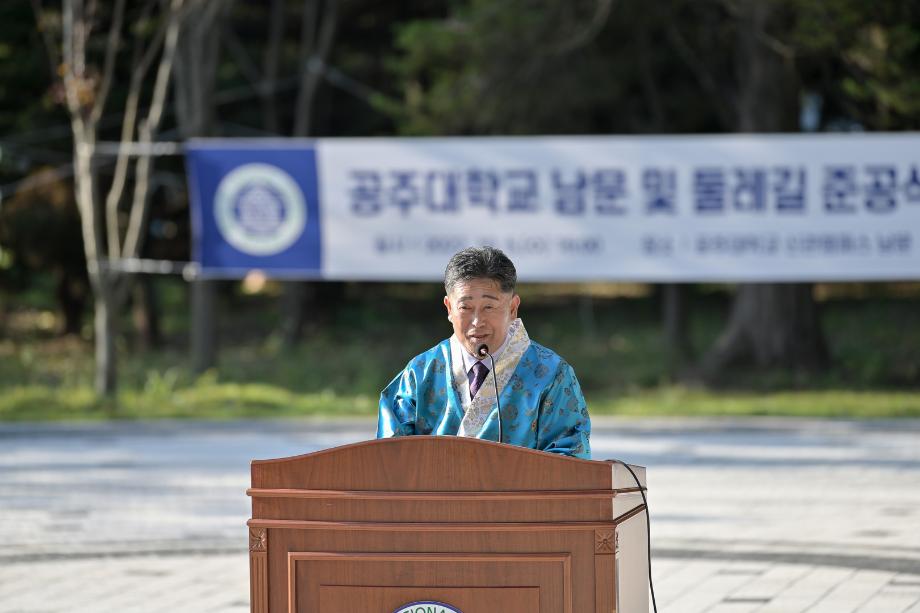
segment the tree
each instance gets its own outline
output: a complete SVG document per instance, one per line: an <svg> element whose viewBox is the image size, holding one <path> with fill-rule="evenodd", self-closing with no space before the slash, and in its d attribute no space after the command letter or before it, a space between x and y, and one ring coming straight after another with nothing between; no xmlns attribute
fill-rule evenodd
<svg viewBox="0 0 920 613"><path fill-rule="evenodd" d="M116 350L117 316L129 290L129 278L114 264L119 258L137 258L145 235L148 207L149 178L152 162L150 155L133 155L132 146L150 145L162 120L180 27L183 0L148 0L126 21L126 0L115 0L109 13L94 0L64 0L59 11L46 8L40 0L32 0L36 21L46 45L51 71L69 114L73 140L75 194L80 217L87 267L94 300L94 327L96 370L95 387L98 393L113 397L117 385ZM123 104L123 115L111 181L104 185L99 165L100 124L117 76L126 29L133 43L128 64L128 86ZM126 210L123 204L129 172L133 175L133 192ZM153 69L156 73L151 86L147 78Z"/></svg>
<svg viewBox="0 0 920 613"><path fill-rule="evenodd" d="M334 40L338 19L337 0L305 0L302 7L299 52L299 76L292 131L293 137L306 137L312 135L314 105L324 66L329 56ZM284 282L282 305L283 326L282 333L286 346L293 346L301 337L306 309L311 297L318 293L315 283L296 281Z"/></svg>
<svg viewBox="0 0 920 613"><path fill-rule="evenodd" d="M54 280L55 296L60 312L60 332L64 334L79 334L89 291L87 275L79 226L79 217L74 200L73 186L54 169L45 167L29 175L17 193L0 207L0 245L14 257L14 265L30 273L49 272Z"/></svg>
<svg viewBox="0 0 920 613"><path fill-rule="evenodd" d="M563 2L559 0L513 0L503 3L472 0L444 5L441 14L407 24L398 30L398 55L389 62L402 90L404 107L392 110L406 134L684 133L798 131L800 98L807 92L823 101L822 128L853 124L871 129L916 129L920 118L920 4L896 1L841 0L828 3L809 0L668 0L652 3L618 2L608 13L605 2ZM701 362L701 373L712 378L730 365L745 361L760 367L817 368L826 363L828 354L810 284L739 285L725 331ZM676 344L685 339L679 295L671 288L664 293L670 335Z"/></svg>
<svg viewBox="0 0 920 613"><path fill-rule="evenodd" d="M215 136L216 132L216 95L218 68L220 64L221 34L225 16L232 6L232 0L188 0L185 18L187 25L179 35L176 54L178 59L174 95L178 131L183 140L195 137ZM191 353L193 370L202 372L216 365L218 338L216 307L216 280L196 278L190 281L191 303Z"/></svg>
<svg viewBox="0 0 920 613"><path fill-rule="evenodd" d="M797 131L801 96L809 90L825 103L824 126L853 125L882 130L915 128L920 117L920 71L916 70L920 59L920 11L914 4L889 1L879 3L854 0L818 4L807 0L735 0L723 3L727 10L727 19L736 32L736 83L727 99L736 116L737 132ZM699 366L704 378L715 379L726 366L743 361L761 367L780 367L792 370L814 370L825 366L830 358L811 284L745 284L738 287L726 328ZM711 75L700 74L701 82L711 81Z"/></svg>
<svg viewBox="0 0 920 613"><path fill-rule="evenodd" d="M811 284L760 284L741 284L737 289L725 330L700 363L700 373L705 379L714 380L722 375L725 368L737 363L751 363L758 367L781 367L789 369L816 369L827 365L828 353ZM728 4L729 24L736 38L733 86L721 85L719 92L736 132L788 132L797 130L799 94L792 49L772 34L769 27L783 31L794 18L794 14L775 3L758 0L736 0ZM710 73L699 75L703 82L716 78Z"/></svg>

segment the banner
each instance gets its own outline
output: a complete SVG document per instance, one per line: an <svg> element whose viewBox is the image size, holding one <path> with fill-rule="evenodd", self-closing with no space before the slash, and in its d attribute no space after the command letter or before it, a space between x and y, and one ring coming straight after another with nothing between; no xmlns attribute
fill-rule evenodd
<svg viewBox="0 0 920 613"><path fill-rule="evenodd" d="M285 140L202 140L189 142L187 156L193 207L194 255L203 275L235 277L257 268L269 276L349 280L440 280L449 256L468 245L492 245L503 249L515 262L521 281L646 281L650 282L895 280L920 278L920 135L912 133L850 134L600 137L422 138Z"/></svg>

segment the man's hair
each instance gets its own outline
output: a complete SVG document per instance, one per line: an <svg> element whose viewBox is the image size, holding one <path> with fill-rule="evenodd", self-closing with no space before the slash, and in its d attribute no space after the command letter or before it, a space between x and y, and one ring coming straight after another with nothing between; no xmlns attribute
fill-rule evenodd
<svg viewBox="0 0 920 613"><path fill-rule="evenodd" d="M482 247L470 247L462 250L455 254L450 260L445 271L444 284L448 296L456 284L460 282L486 278L496 281L499 285L502 292L514 292L517 278L514 265L508 257L499 249L488 246Z"/></svg>

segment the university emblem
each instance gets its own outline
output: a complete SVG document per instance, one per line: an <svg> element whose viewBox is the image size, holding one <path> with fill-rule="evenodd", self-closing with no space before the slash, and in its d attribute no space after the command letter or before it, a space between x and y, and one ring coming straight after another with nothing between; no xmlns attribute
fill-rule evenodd
<svg viewBox="0 0 920 613"><path fill-rule="evenodd" d="M253 163L240 166L229 173L222 179L217 189L214 202L214 214L218 229L228 243L238 250L249 255L268 256L282 252L293 244L301 235L307 222L307 209L303 192L291 176L276 166L260 163Z"/></svg>

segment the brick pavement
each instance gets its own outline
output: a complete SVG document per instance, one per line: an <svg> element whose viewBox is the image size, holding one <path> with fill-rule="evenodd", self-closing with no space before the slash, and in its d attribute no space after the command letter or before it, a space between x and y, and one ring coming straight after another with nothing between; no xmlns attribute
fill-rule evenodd
<svg viewBox="0 0 920 613"><path fill-rule="evenodd" d="M593 439L595 458L617 457L649 467L654 576L660 611L733 613L920 612L920 421L866 422L771 419L730 420L710 419L639 420L597 419ZM245 528L249 459L291 455L368 438L374 427L369 420L328 422L300 421L174 422L67 425L0 425L0 523L5 529L0 555L0 612L88 611L248 611L248 576Z"/></svg>

